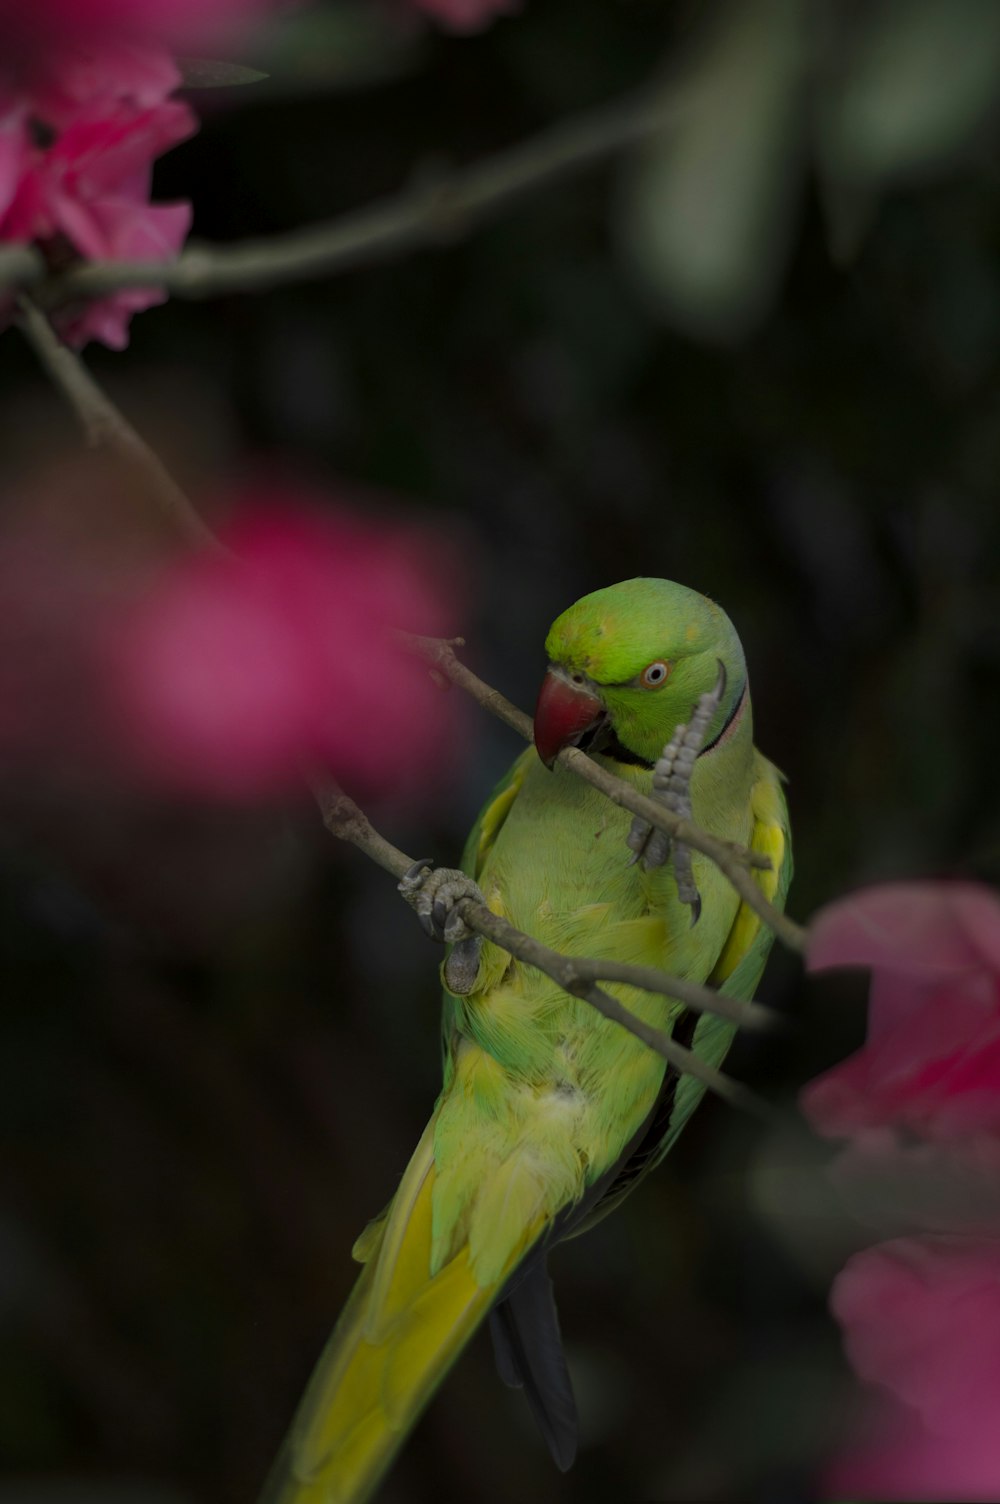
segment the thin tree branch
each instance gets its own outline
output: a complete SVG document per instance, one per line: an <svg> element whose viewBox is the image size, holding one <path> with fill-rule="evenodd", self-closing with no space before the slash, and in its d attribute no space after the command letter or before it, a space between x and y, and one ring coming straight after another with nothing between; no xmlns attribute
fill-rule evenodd
<svg viewBox="0 0 1000 1504"><path fill-rule="evenodd" d="M462 899L458 905L468 926L520 960L547 974L570 994L587 1002L605 1017L627 1029L679 1071L692 1077L733 1104L760 1116L773 1116L772 1110L749 1090L701 1060L695 1053L629 1011L597 982L602 979L626 982L749 1027L761 1027L770 1017L767 1009L721 997L712 990L656 970L562 955L521 931L474 900ZM91 443L108 443L138 465L158 487L164 477L168 486L159 499L189 541L222 550L158 459L96 384L79 357L56 337L45 317L26 296L18 299L22 326L45 368L76 411ZM360 808L330 779L310 780L327 830L354 845L399 879L414 865L412 860L378 833ZM402 634L420 655L530 739L530 720L457 661L450 643ZM655 817L667 813L648 800Z"/></svg>
<svg viewBox="0 0 1000 1504"><path fill-rule="evenodd" d="M709 1013L728 1020L741 1028L762 1033L776 1031L783 1021L780 1015L764 1005L731 997L710 986L693 982L655 968L594 958L570 958L573 966L581 971L583 980L623 982L649 992L669 997L700 1013Z"/></svg>
<svg viewBox="0 0 1000 1504"><path fill-rule="evenodd" d="M158 263L93 262L53 277L38 292L39 304L46 308L131 287L158 286L178 297L197 298L242 291L254 291L330 275L416 249L450 244L518 199L597 164L669 125L683 106L679 99L658 88L557 124L525 142L462 170L429 182L417 180L403 192L324 223L269 237L229 245L193 246L174 261Z"/></svg>
<svg viewBox="0 0 1000 1504"><path fill-rule="evenodd" d="M0 290L17 289L23 290L36 285L44 280L47 274L46 263L40 252L30 245L8 244L0 247Z"/></svg>
<svg viewBox="0 0 1000 1504"><path fill-rule="evenodd" d="M467 923L521 959L530 961L570 990L601 980L621 982L680 1001L697 1012L711 1013L752 1031L768 1032L779 1024L779 1015L763 1005L726 996L710 987L684 979L658 969L595 958L569 957L550 949L524 932L518 931L482 905L463 899L470 907L462 911ZM412 860L378 833L360 807L332 780L311 779L310 783L325 825L332 834L357 846L398 880L415 865ZM540 962L558 963L558 975ZM516 950L506 942L514 936L520 949ZM468 915L475 914L476 924Z"/></svg>
<svg viewBox="0 0 1000 1504"><path fill-rule="evenodd" d="M630 1011L618 999L596 984L602 979L624 982L752 1028L772 1024L773 1015L759 1005L744 1005L654 969L567 956L553 950L514 926L474 899L463 898L456 904L467 926L522 962L545 973L569 994L589 1003L604 1017L619 1024L683 1074L691 1076L725 1100L759 1117L774 1118L774 1110L748 1089L706 1063L692 1051ZM414 861L377 832L362 810L333 782L315 778L311 783L325 827L331 834L356 846L399 880L414 866Z"/></svg>
<svg viewBox="0 0 1000 1504"><path fill-rule="evenodd" d="M720 869L744 901L786 946L801 953L805 949L806 931L768 901L749 869L771 870L770 859L735 843L724 841L666 809L602 767L577 748L565 748L559 755L559 763L592 785L613 802L646 820L678 841L707 855ZM462 643L402 633L400 638L410 649L530 742L533 735L531 719L459 661L453 647Z"/></svg>
<svg viewBox="0 0 1000 1504"><path fill-rule="evenodd" d="M71 405L81 424L88 444L94 448L107 448L140 473L168 519L188 542L198 548L221 551L221 546L156 454L130 425L120 411L105 394L81 359L59 339L45 315L26 294L18 298L19 324L43 367Z"/></svg>

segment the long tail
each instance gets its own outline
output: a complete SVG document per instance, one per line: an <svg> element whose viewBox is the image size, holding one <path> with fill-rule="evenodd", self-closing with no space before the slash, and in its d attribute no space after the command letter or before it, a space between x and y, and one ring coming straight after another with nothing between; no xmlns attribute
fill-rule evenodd
<svg viewBox="0 0 1000 1504"><path fill-rule="evenodd" d="M574 1463L577 1446L577 1417L575 1401L563 1348L551 1279L541 1257L515 1285L491 1311L490 1325L499 1376L509 1387L523 1389L535 1419L555 1463L564 1472Z"/></svg>
<svg viewBox="0 0 1000 1504"><path fill-rule="evenodd" d="M486 1314L530 1238L531 1231L512 1256L497 1284L479 1286L471 1270L467 1245L434 1276L430 1277L433 1178L433 1125L429 1126L415 1151L363 1271L312 1376L289 1435L266 1484L260 1504L360 1504L370 1496L429 1399Z"/></svg>

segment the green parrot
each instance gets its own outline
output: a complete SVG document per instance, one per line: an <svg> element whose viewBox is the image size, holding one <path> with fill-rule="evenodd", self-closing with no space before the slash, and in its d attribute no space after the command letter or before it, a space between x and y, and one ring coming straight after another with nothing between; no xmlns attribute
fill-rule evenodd
<svg viewBox="0 0 1000 1504"><path fill-rule="evenodd" d="M489 1316L500 1377L523 1389L558 1467L568 1468L576 1451L575 1409L545 1259L550 1247L601 1218L667 1153L703 1093L703 1085L676 1072L630 1033L488 942L463 981L445 964L443 1090L391 1203L357 1240L353 1256L365 1266L315 1372L265 1491L263 1504L356 1504L368 1498L442 1379L480 1324ZM782 907L792 873L789 831L780 773L755 748L744 654L733 624L715 602L665 579L635 579L587 594L556 619L545 641L549 664L535 714L535 744L516 759L471 830L459 874L432 872L423 911L467 950L454 899L479 893L492 911L562 953L653 966L750 1000L773 938L708 858L685 852L699 904L681 892L681 870L627 857L638 842L628 814L554 760L562 746L577 744L639 791L654 792L654 766L699 702L710 718L689 778L693 820L712 833L768 855L772 870L754 873L768 899ZM608 985L630 1010L719 1066L733 1038L733 1024L626 985Z"/></svg>

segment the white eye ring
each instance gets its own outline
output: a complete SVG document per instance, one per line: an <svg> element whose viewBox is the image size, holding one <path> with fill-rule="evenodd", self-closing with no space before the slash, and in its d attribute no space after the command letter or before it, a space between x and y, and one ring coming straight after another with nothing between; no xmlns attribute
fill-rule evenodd
<svg viewBox="0 0 1000 1504"><path fill-rule="evenodd" d="M667 679L670 672L671 665L664 661L658 660L645 667L640 676L640 684L646 688L659 688Z"/></svg>

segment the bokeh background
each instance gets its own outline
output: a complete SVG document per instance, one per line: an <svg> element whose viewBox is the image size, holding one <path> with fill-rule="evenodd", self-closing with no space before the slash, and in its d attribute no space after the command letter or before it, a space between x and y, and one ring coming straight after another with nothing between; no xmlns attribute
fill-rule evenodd
<svg viewBox="0 0 1000 1504"><path fill-rule="evenodd" d="M587 589L642 573L677 578L722 601L741 631L751 669L758 743L788 774L798 868L789 906L798 919L859 883L894 876L1000 876L1000 629L997 618L1000 444L1000 14L990 0L747 0L729 7L648 0L534 0L475 37L450 36L375 0L303 8L247 57L271 75L253 87L199 93L202 133L158 164L158 196L193 198L196 236L213 241L268 234L344 212L645 87L687 102L662 135L524 200L447 244L290 289L168 305L136 319L128 353L87 351L93 371L195 495L275 461L359 506L386 502L447 549L469 663L530 709L550 619ZM438 1076L436 953L381 871L325 836L308 804L238 809L126 798L54 755L0 785L0 916L4 1041L0 1065L0 1502L11 1504L236 1504L253 1499L352 1277L351 1241L388 1198L435 1098ZM552 1260L583 1427L581 1460L567 1477L554 1473L522 1403L496 1380L487 1338L480 1336L439 1393L382 1491L387 1502L809 1499L852 1400L825 1294L856 1233L823 1190L822 1152L706 1102L670 1161L612 1218ZM847 983L805 984L794 958L775 954L760 994L793 1019L782 1038L736 1048L732 1069L778 1103L862 1039L863 991ZM403 849L453 862L478 806L517 748L512 734L470 705L458 730L447 786L372 811ZM0 480L13 509L41 463L75 455L76 432L14 330L0 344Z"/></svg>

